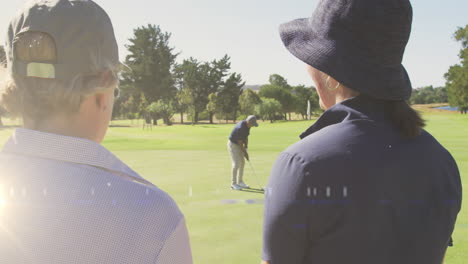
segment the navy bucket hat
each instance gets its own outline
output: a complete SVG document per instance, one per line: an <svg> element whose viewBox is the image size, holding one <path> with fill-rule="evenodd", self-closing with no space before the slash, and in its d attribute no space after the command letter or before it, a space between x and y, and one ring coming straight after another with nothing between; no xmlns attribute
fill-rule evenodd
<svg viewBox="0 0 468 264"><path fill-rule="evenodd" d="M411 97L412 86L407 73L402 64L403 55L411 32L412 14L412 8L409 0L321 0L311 18L300 19L289 22L280 26L281 39L288 50L299 59L313 67L329 75L344 85L350 88L377 99L390 100L407 100Z"/></svg>

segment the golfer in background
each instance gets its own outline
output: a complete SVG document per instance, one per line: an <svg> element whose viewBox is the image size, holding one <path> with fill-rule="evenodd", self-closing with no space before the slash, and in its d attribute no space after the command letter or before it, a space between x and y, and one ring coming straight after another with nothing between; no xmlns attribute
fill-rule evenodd
<svg viewBox="0 0 468 264"><path fill-rule="evenodd" d="M2 97L2 102L10 112L23 118L24 128L16 129L0 153L0 263L84 263L108 264L125 263L192 264L191 250L184 216L170 196L140 176L100 144L105 136L112 114L114 99L118 94L117 88L119 63L118 48L110 19L103 9L91 0L42 0L29 2L11 22L8 29L6 46L8 70L11 78Z"/></svg>
<svg viewBox="0 0 468 264"><path fill-rule="evenodd" d="M249 161L248 146L248 139L251 127L258 127L257 118L252 115L247 117L247 119L240 122L236 124L231 133L228 140L227 145L228 150L231 156L232 164L232 175L231 188L234 190L240 190L244 188L249 188L249 186L244 183L243 179L245 160Z"/></svg>
<svg viewBox="0 0 468 264"><path fill-rule="evenodd" d="M295 20L280 27L281 37L286 47L294 56L303 61L320 97L320 105L326 112L300 136L301 140L283 151L276 161L266 190L263 232L263 263L278 264L423 264L442 264L461 206L462 188L456 162L445 148L425 130L422 117L407 104L412 91L410 80L401 62L410 35L412 20L412 8L409 0L320 0L312 18Z"/></svg>

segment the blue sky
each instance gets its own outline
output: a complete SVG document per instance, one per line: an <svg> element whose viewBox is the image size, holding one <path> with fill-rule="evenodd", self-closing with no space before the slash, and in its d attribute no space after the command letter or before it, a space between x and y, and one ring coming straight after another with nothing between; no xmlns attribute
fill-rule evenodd
<svg viewBox="0 0 468 264"><path fill-rule="evenodd" d="M172 44L180 54L179 60L192 56L200 60L211 60L227 54L231 56L232 70L241 73L248 84L267 84L269 75L273 73L281 74L293 85L300 84L313 85L306 73L304 64L296 59L285 50L279 38L277 29L279 24L297 18L310 16L318 1L310 0L281 1L277 0L238 0L234 1L220 0L127 0L123 1L111 0L96 0L109 14L113 22L123 61L126 52L125 47L135 28L149 23L159 25L165 30L172 33ZM459 27L468 24L468 0L413 0L414 17L412 34L403 62L409 73L415 88L428 85L440 86L445 84L443 76L450 66L457 63L460 46L452 37L455 30ZM0 42L3 43L7 25L10 19L25 1L10 0L3 1L0 13Z"/></svg>

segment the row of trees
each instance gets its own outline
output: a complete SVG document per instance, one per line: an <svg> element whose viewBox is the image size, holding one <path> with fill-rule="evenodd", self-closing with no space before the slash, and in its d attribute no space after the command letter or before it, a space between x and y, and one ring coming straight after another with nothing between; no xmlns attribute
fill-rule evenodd
<svg viewBox="0 0 468 264"><path fill-rule="evenodd" d="M263 98L261 103L257 108L255 112L258 116L265 117L266 114L269 117L265 119L273 120L272 117L276 115L277 119L291 120L291 113L299 114L305 120L307 117L308 102L310 102L311 112L320 111L318 94L313 87L308 88L304 86L290 86L287 82L285 78L277 74L272 74L269 79L269 84L260 87L259 96ZM274 109L275 107L280 107L275 114L269 109Z"/></svg>
<svg viewBox="0 0 468 264"><path fill-rule="evenodd" d="M320 111L316 90L303 86L290 86L286 79L277 74L270 75L269 84L261 86L258 91L247 89L240 73L232 72L230 58L227 54L221 58L210 61L201 61L191 57L177 64L177 59L179 55L170 44L171 34L162 30L159 26L149 24L135 29L133 37L129 39L128 52L125 62L128 67L121 73L121 96L116 102L114 112L114 118L126 118L130 119L143 118L155 125L161 118L165 124L171 124L174 115L178 113L183 124L185 115L189 117L194 124L201 120L208 120L213 124L215 116L218 120L232 121L251 114L255 114L264 120L292 119L291 113L295 113L303 118L307 118L307 106L310 101L312 112ZM431 86L415 90L411 99L412 104L441 103L449 101L452 106L456 106L463 110L468 108L468 26L456 30L455 39L463 44L460 54L461 63L451 67L445 77L447 81L447 88L443 87L435 88ZM0 45L0 63L5 67L5 51ZM6 114L5 110L0 108L0 126L1 116Z"/></svg>
<svg viewBox="0 0 468 264"><path fill-rule="evenodd" d="M185 59L181 64L175 63L178 55L170 45L171 34L163 31L159 26L147 25L134 30L134 35L127 47L129 54L126 58L125 62L128 67L122 74L121 87L123 96L116 102L115 117L132 118L143 117L148 121L152 120L155 125L158 119L163 119L165 124L171 124L172 116L176 113L180 113L182 123L185 114L189 114L194 123L199 122L201 113L208 111L211 123L215 114L226 119L235 118L238 110L238 100L244 85L241 74L235 73L230 73L231 65L229 56L225 56L219 59L208 62L203 62L193 58Z"/></svg>
<svg viewBox="0 0 468 264"><path fill-rule="evenodd" d="M177 64L176 60L179 55L170 44L171 33L162 31L159 26L147 25L134 30L134 36L129 40L130 44L126 46L129 53L124 62L129 67L123 71L121 78L122 97L115 103L114 118L145 118L147 122L157 124L157 120L162 119L164 123L170 125L173 117L176 113L180 114L181 123L184 123L184 116L189 116L194 124L202 119L206 119L213 123L215 116L218 120L235 121L240 117L251 114L256 114L263 118L271 120L291 118L293 112L306 116L308 99L312 102L312 110L318 109L318 97L314 91L303 86L291 87L282 76L275 74L270 77L270 84L262 86L258 94L254 90L244 89L245 84L240 73L230 72L231 68L230 57L226 55L222 58L207 62L201 61L191 57Z"/></svg>
<svg viewBox="0 0 468 264"><path fill-rule="evenodd" d="M221 120L237 120L241 115L255 114L264 119L273 120L282 119L291 120L291 114L296 113L306 119L307 103L311 102L312 111L319 110L318 97L315 90L302 86L290 86L284 78L277 74L270 75L269 84L260 87L258 94L251 90L243 90L245 83L239 73L229 73L231 67L230 59L227 55L222 58L208 62L203 62L191 57L178 64L176 62L177 55L169 45L170 34L161 30L158 26L150 25L135 29L134 36L127 47L129 52L126 61L129 68L122 76L122 85L125 95L117 105L116 116L131 118L142 116L156 124L158 119L163 119L165 124L170 124L173 114L179 113L183 122L184 114L188 114L194 124L201 119L206 119L213 123L214 117ZM462 61L461 65L452 66L446 75L447 81L447 87L423 87L415 90L410 103L417 104L444 103L448 101L453 105L463 109L468 108L467 75L468 63L468 27L458 29L455 35L455 39L462 42L463 48L460 54Z"/></svg>
<svg viewBox="0 0 468 264"><path fill-rule="evenodd" d="M468 24L463 28L459 28L455 33L454 38L462 44L462 48L459 54L460 64L455 65L450 67L449 71L444 75L447 81L446 85L448 90L448 100L451 106L455 106L459 108L462 113L468 111Z"/></svg>
<svg viewBox="0 0 468 264"><path fill-rule="evenodd" d="M170 44L171 33L162 31L159 26L149 25L134 29L134 35L126 46L128 53L124 63L128 66L121 74L121 97L116 101L114 109L114 118L126 118L130 119L143 118L155 125L161 118L165 124L171 124L173 116L178 113L183 124L185 116L189 116L192 122L196 123L201 119L206 119L213 123L215 117L219 120L234 120L254 113L261 118L273 121L279 119L291 119L291 113L297 113L306 119L307 101L311 102L312 112L318 109L318 97L314 90L303 86L291 87L282 76L275 74L270 77L270 84L260 87L259 91L244 89L245 84L240 73L230 72L231 67L230 58L226 55L219 59L207 62L200 61L191 57L179 63L175 62L179 55ZM5 115L5 111L0 108L0 116ZM0 56L4 55L3 47L0 51Z"/></svg>
<svg viewBox="0 0 468 264"><path fill-rule="evenodd" d="M448 99L447 88L445 87L438 87L434 88L433 86L427 86L420 88L414 89L412 95L410 99L410 103L413 104L425 104L444 103L448 103Z"/></svg>

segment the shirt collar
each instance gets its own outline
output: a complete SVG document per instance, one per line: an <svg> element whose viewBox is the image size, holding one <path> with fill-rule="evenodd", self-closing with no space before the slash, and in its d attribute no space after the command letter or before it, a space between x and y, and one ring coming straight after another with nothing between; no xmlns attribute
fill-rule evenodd
<svg viewBox="0 0 468 264"><path fill-rule="evenodd" d="M377 121L383 120L386 118L385 113L385 106L384 101L375 99L361 95L348 99L337 104L324 112L316 122L299 136L302 139L328 126L357 119L365 119Z"/></svg>
<svg viewBox="0 0 468 264"><path fill-rule="evenodd" d="M124 176L129 177L139 182L147 183L144 179L126 165L103 146L95 142L82 138L72 137L42 132L28 129L18 128L4 146L2 152L59 161L85 165L96 167Z"/></svg>

